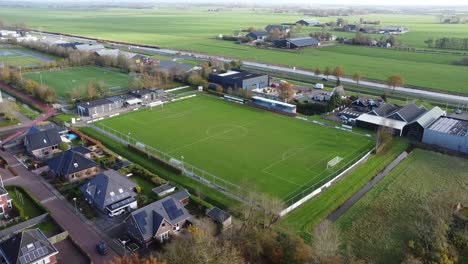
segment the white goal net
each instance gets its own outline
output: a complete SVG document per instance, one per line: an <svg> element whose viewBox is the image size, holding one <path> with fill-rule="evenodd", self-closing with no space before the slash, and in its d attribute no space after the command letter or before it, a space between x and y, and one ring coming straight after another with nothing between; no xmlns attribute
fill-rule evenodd
<svg viewBox="0 0 468 264"><path fill-rule="evenodd" d="M338 156L337 156L331 160L327 163L327 169L331 167L334 167L335 166L343 160L343 158Z"/></svg>

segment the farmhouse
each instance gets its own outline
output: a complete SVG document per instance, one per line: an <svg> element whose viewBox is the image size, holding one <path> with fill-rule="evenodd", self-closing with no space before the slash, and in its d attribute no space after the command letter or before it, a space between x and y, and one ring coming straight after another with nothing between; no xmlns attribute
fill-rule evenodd
<svg viewBox="0 0 468 264"><path fill-rule="evenodd" d="M97 163L85 156L91 152L87 149L83 147L77 147L68 150L57 156L53 158L47 162L50 170L49 172L54 176L63 178L69 182L73 182L78 181L92 177L99 172L99 167ZM87 154L84 150L88 150Z"/></svg>
<svg viewBox="0 0 468 264"><path fill-rule="evenodd" d="M281 48L293 49L297 49L307 47L315 47L320 46L320 42L316 39L312 37L303 37L299 38L291 38L279 40L274 43L276 47Z"/></svg>
<svg viewBox="0 0 468 264"><path fill-rule="evenodd" d="M5 215L9 215L10 212L12 208L12 200L9 195L5 188L0 186L0 219L4 217Z"/></svg>
<svg viewBox="0 0 468 264"><path fill-rule="evenodd" d="M91 180L80 187L80 191L83 193L85 200L89 203L94 205L100 211L112 217L122 210L130 211L137 208L136 192L134 191L137 185L124 176L113 170L107 170L97 175Z"/></svg>
<svg viewBox="0 0 468 264"><path fill-rule="evenodd" d="M320 24L321 23L317 20L313 19L304 19L300 20L295 23L296 25L307 26L319 26Z"/></svg>
<svg viewBox="0 0 468 264"><path fill-rule="evenodd" d="M22 264L29 264L44 263L53 264L57 263L57 257L58 251L47 238L38 227L37 229L28 229L20 232L14 235L10 238L0 243L0 263L13 264L21 263Z"/></svg>
<svg viewBox="0 0 468 264"><path fill-rule="evenodd" d="M435 145L440 147L449 149L468 154L468 121L449 117L440 117L434 122L424 130L424 134L422 140L423 143L431 145Z"/></svg>
<svg viewBox="0 0 468 264"><path fill-rule="evenodd" d="M38 159L42 159L50 157L54 154L60 152L58 145L61 141L60 135L57 127L48 126L46 127L40 127L34 126L27 132L24 138L24 144L29 155L33 157Z"/></svg>
<svg viewBox="0 0 468 264"><path fill-rule="evenodd" d="M284 33L288 33L290 31L290 27L286 25L269 25L265 27L265 31L268 32L279 30L277 31Z"/></svg>
<svg viewBox="0 0 468 264"><path fill-rule="evenodd" d="M225 73L219 74L214 73L209 75L209 82L221 85L225 89L231 88L235 90L239 89L250 90L267 87L269 86L269 76L265 74L261 74L245 71L239 70L234 71L229 71Z"/></svg>
<svg viewBox="0 0 468 264"><path fill-rule="evenodd" d="M268 32L266 31L252 31L245 35L245 37L252 38L250 39L257 40L265 40L268 36Z"/></svg>
<svg viewBox="0 0 468 264"><path fill-rule="evenodd" d="M174 194L150 204L131 213L125 221L128 233L134 239L142 246L146 247L150 244L156 241L161 243L169 239L171 235L178 233L190 220L191 216L180 201L180 197L176 198L176 194ZM181 191L184 196L187 191Z"/></svg>

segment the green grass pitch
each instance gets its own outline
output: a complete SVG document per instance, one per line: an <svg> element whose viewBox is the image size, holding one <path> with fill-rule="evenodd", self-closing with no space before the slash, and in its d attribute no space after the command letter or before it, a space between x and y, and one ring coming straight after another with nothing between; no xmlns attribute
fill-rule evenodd
<svg viewBox="0 0 468 264"><path fill-rule="evenodd" d="M111 90L120 90L128 88L129 79L128 75L104 68L89 66L79 67L66 69L59 71L46 71L29 73L22 75L26 78L31 79L39 83L41 82L41 74L42 76L42 82L56 91L58 97L65 98L69 92L70 92L74 89L79 89L82 95L86 92L86 85L92 81L103 81Z"/></svg>
<svg viewBox="0 0 468 264"><path fill-rule="evenodd" d="M54 57L34 52L28 49L20 48L4 48L0 47L0 65L20 66L22 67L38 65L48 62L36 56L37 55L50 58L52 59Z"/></svg>
<svg viewBox="0 0 468 264"><path fill-rule="evenodd" d="M104 125L134 138L140 142L165 152L178 159L184 156L184 161L249 190L268 194L285 201L290 197L306 188L322 181L335 171L344 166L359 154L370 149L373 143L371 138L309 123L299 120L224 101L210 96L202 95L194 98L168 104L163 107L143 110L100 121L97 125ZM327 170L327 162L337 156L345 158L336 166Z"/></svg>

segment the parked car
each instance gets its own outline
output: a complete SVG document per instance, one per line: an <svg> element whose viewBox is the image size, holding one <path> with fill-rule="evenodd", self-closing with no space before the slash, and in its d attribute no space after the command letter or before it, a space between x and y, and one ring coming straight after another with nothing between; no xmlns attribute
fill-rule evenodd
<svg viewBox="0 0 468 264"><path fill-rule="evenodd" d="M463 112L459 109L458 109L454 112L457 114L461 114Z"/></svg>
<svg viewBox="0 0 468 264"><path fill-rule="evenodd" d="M325 78L320 79L325 82L328 82L328 80L329 79Z"/></svg>
<svg viewBox="0 0 468 264"><path fill-rule="evenodd" d="M108 253L108 249L107 245L103 242L100 242L100 243L96 245L96 248L99 254L102 255L106 255Z"/></svg>
<svg viewBox="0 0 468 264"><path fill-rule="evenodd" d="M120 210L112 213L111 211L108 215L109 217L113 217L118 216L124 213L125 211L125 209L122 209Z"/></svg>

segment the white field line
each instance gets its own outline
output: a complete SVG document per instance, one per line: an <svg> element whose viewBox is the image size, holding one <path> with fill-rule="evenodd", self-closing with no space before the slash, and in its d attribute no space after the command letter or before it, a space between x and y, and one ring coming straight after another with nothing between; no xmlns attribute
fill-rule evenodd
<svg viewBox="0 0 468 264"><path fill-rule="evenodd" d="M263 170L262 171L262 172L276 178L284 181L295 185L300 186L300 184L294 182L288 179L284 178L280 176L275 175L267 171Z"/></svg>
<svg viewBox="0 0 468 264"><path fill-rule="evenodd" d="M287 160L292 157L297 155L297 154L302 152L313 145L315 145L316 142L318 142L318 140L302 148L297 148L297 151L295 151L291 154L286 156L285 158L283 155L283 157L273 162L263 169L261 170L264 172L268 171L271 168ZM287 150L282 154L287 153L288 150Z"/></svg>

